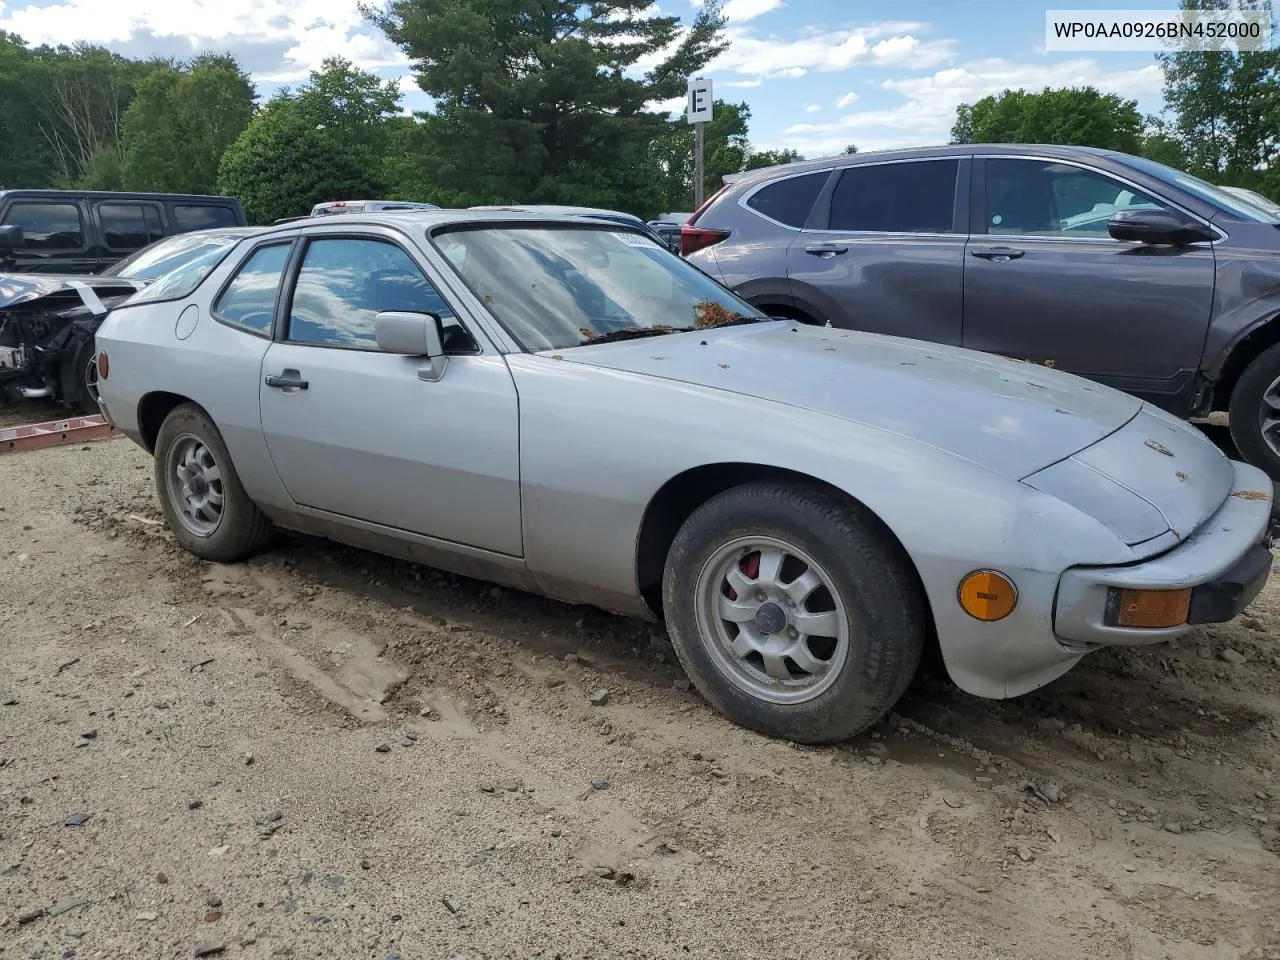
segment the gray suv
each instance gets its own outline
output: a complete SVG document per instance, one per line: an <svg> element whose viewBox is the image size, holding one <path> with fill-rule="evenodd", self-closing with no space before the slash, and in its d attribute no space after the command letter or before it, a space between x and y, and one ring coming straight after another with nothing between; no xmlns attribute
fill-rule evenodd
<svg viewBox="0 0 1280 960"><path fill-rule="evenodd" d="M712 197L682 228L682 254L772 315L962 346L1052 366L1119 388L1185 418L1229 410L1232 436L1244 458L1280 481L1280 219L1273 211L1176 169L1124 153L1076 147L1028 145L957 145L794 163L739 175Z"/></svg>

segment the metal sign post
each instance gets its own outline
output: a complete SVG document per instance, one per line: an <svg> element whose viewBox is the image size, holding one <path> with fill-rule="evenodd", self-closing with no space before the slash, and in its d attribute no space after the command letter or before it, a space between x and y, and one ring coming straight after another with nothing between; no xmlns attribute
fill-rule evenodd
<svg viewBox="0 0 1280 960"><path fill-rule="evenodd" d="M705 180L704 167L704 132L705 124L711 121L713 112L713 92L711 79L698 77L689 79L687 90L687 120L694 126L695 140L694 173L694 209L701 207L704 199Z"/></svg>

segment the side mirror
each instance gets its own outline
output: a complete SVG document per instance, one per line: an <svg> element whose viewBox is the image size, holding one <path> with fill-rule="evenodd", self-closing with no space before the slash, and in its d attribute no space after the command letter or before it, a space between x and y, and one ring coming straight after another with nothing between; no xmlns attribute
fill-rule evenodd
<svg viewBox="0 0 1280 960"><path fill-rule="evenodd" d="M375 316L375 337L379 349L384 352L427 359L428 363L419 370L419 378L428 381L438 380L443 374L447 360L443 346L443 331L441 319L437 314L397 311L383 311Z"/></svg>
<svg viewBox="0 0 1280 960"><path fill-rule="evenodd" d="M1185 219L1167 211L1135 209L1118 211L1108 220L1108 230L1113 239L1144 243L1180 246L1196 242L1210 241L1216 238L1216 234L1208 228L1196 222Z"/></svg>
<svg viewBox="0 0 1280 960"><path fill-rule="evenodd" d="M0 250L9 250L23 246L24 242L24 233L22 227L15 225L0 226Z"/></svg>

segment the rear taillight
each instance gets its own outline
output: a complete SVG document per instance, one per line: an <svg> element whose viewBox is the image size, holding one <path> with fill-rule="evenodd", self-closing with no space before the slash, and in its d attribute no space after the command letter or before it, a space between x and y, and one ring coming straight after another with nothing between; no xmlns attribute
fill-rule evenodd
<svg viewBox="0 0 1280 960"><path fill-rule="evenodd" d="M693 227L686 224L681 226L681 255L685 256L723 241L729 237L729 231L716 229Z"/></svg>
<svg viewBox="0 0 1280 960"><path fill-rule="evenodd" d="M98 379L103 380L107 379L109 374L109 360L105 351L99 351L97 355L97 365Z"/></svg>
<svg viewBox="0 0 1280 960"><path fill-rule="evenodd" d="M725 184L700 205L681 228L681 255L685 256L723 241L729 236L729 231L707 228L700 228L696 226L698 220L723 193L728 188Z"/></svg>

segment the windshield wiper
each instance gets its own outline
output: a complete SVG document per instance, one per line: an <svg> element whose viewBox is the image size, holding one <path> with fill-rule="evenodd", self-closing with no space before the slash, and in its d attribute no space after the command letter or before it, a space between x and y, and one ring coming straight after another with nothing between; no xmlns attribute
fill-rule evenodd
<svg viewBox="0 0 1280 960"><path fill-rule="evenodd" d="M689 332L692 328L686 327L682 328L662 326L654 327L639 327L622 329L584 339L577 346L589 345L628 340L681 332Z"/></svg>

